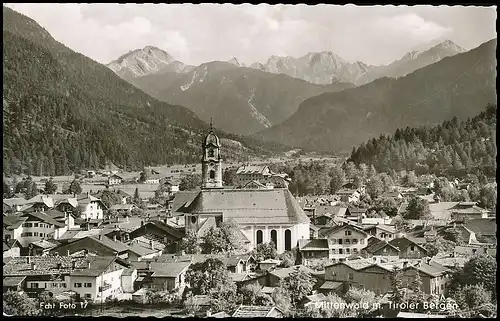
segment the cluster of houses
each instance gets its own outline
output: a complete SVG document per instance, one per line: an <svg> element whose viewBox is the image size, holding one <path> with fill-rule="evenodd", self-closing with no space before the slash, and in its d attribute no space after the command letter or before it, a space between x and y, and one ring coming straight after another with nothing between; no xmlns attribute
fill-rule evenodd
<svg viewBox="0 0 500 321"><path fill-rule="evenodd" d="M367 218L365 209L339 206L327 197L313 200L296 200L287 188L288 177L273 173L265 166L240 167L236 173L236 186L229 188L223 186L219 138L211 131L204 140L203 149L201 190L181 191L172 186L167 192L173 196L166 204L166 215L158 212L145 218L130 215L134 208L129 195L121 193L122 202L108 209L100 199L101 194L61 195L39 195L29 200L17 198L3 200L4 233L3 290L23 291L34 296L46 290L59 297L73 297L97 302L128 297L140 303L146 300L146 289L181 293L187 285L186 274L191 265L214 256L200 255L186 255L180 251L180 242L188 231L201 237L208 229L228 220L237 223L247 254L218 256L237 285L258 284L262 293L271 294L282 280L298 269L309 274L315 279L314 290L304 304L324 300L327 293L341 293L351 286L363 287L383 296L390 291L389 274L395 266L402 269L405 284L410 283L418 273L423 281L423 292L430 294L444 294L451 267L463 265L472 255L485 254L496 255L496 219L472 202L441 202L433 198L430 207L434 220L415 221L410 231L397 230L389 218ZM444 233L449 228L459 228L466 241L452 252L430 257L425 245ZM257 260L249 253L259 245L271 241L279 254L292 250L296 257L296 265L284 268L279 260ZM283 313L275 307L241 306L233 316L281 317ZM346 186L338 195L342 202L351 203L365 192L363 188L354 190ZM208 307L207 296L195 296L199 306ZM120 183L121 177L114 173L108 178L111 185ZM403 201L409 191L387 195ZM110 219L105 216L111 209L123 215Z"/></svg>

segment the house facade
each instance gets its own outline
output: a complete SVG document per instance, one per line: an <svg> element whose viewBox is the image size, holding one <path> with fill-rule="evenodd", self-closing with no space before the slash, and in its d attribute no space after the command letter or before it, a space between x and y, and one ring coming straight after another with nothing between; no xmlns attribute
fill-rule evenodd
<svg viewBox="0 0 500 321"><path fill-rule="evenodd" d="M334 227L322 233L321 237L327 239L330 251L329 259L338 259L345 258L353 254L358 254L363 248L367 246L367 242L370 237L366 232L361 229L348 224L345 225Z"/></svg>

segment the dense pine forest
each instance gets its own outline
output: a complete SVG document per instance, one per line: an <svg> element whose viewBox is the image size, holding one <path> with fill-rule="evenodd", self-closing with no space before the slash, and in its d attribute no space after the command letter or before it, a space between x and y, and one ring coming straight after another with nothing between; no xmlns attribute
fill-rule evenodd
<svg viewBox="0 0 500 321"><path fill-rule="evenodd" d="M496 105L488 105L486 109L477 116L464 121L458 121L456 117L435 127L422 126L424 127L399 129L391 136L382 135L378 138L371 139L353 150L349 160L357 164L363 163L369 165L373 165L378 172L388 172L393 169L397 171L404 169L408 171L414 171L418 175L427 173L446 176L463 177L468 173L478 175L484 174L488 177L496 177L496 126L497 122Z"/></svg>
<svg viewBox="0 0 500 321"><path fill-rule="evenodd" d="M201 142L208 129L208 125L201 121L188 109L158 101L121 79L106 67L68 48L54 40L47 32L32 20L4 7L3 36L4 51L3 56L3 101L4 125L3 132L4 174L53 175L64 175L83 169L95 169L104 166L110 162L123 168L137 170L146 165L152 166L173 163L190 163L199 161L201 150ZM269 144L224 133L218 133L221 137L238 141L224 149L226 159L238 159L242 157L267 155L271 149L280 149L274 144Z"/></svg>

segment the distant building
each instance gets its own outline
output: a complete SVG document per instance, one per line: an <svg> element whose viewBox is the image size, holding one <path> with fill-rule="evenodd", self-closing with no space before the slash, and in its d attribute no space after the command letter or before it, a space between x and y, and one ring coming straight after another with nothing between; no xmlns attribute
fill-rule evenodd
<svg viewBox="0 0 500 321"><path fill-rule="evenodd" d="M258 182L264 185L270 184L276 187L281 188L287 188L290 180L287 174L281 173L274 173L270 170L268 166L253 166L243 165L236 170L234 182L236 187L244 186L249 183L253 181Z"/></svg>
<svg viewBox="0 0 500 321"><path fill-rule="evenodd" d="M108 177L108 185L112 186L113 185L118 185L122 184L123 179L122 177L117 175L118 174L114 174Z"/></svg>

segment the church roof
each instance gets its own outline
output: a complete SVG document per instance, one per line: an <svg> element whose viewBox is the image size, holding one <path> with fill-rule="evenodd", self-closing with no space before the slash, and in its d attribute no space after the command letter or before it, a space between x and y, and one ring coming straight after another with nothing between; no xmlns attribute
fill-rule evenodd
<svg viewBox="0 0 500 321"><path fill-rule="evenodd" d="M211 144L217 147L220 147L220 143L219 138L213 133L212 129L206 137L204 143L205 143L204 146L207 146Z"/></svg>
<svg viewBox="0 0 500 321"><path fill-rule="evenodd" d="M194 199L180 207L178 211L186 213L222 213L225 219L232 218L239 224L262 224L295 223L309 223L309 219L303 211L288 189L260 189L256 190L238 189L208 189L200 191Z"/></svg>

